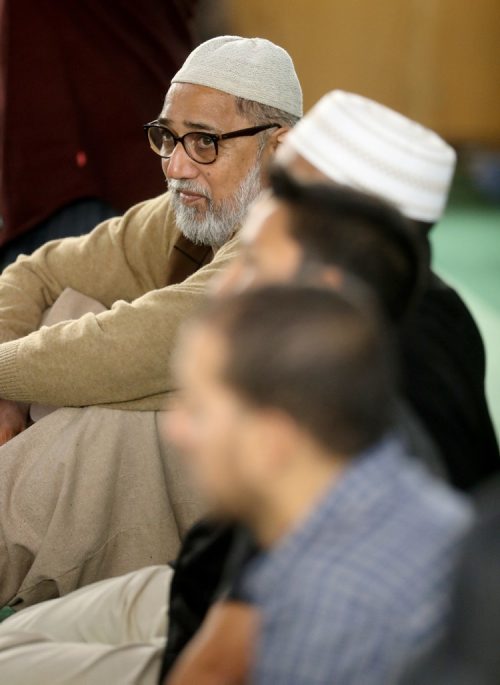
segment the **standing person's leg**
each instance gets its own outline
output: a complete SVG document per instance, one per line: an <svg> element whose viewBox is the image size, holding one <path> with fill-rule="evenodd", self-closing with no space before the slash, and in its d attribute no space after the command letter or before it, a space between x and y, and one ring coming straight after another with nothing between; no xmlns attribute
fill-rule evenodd
<svg viewBox="0 0 500 685"><path fill-rule="evenodd" d="M10 264L15 261L20 254L30 254L48 241L73 236L79 236L89 232L100 222L117 215L116 211L107 203L97 198L85 198L77 200L61 208L45 220L25 233L0 248L0 272Z"/></svg>
<svg viewBox="0 0 500 685"><path fill-rule="evenodd" d="M72 592L64 597L47 601L25 609L0 624L0 637L22 632L42 635L55 642L94 643L118 646L132 643L156 645L164 645L166 639L169 590L173 571L169 566L152 566L115 578L104 580Z"/></svg>

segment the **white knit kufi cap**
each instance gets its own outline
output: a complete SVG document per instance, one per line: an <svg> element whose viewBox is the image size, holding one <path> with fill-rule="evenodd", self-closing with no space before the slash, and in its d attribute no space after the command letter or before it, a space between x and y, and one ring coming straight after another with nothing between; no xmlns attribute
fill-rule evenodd
<svg viewBox="0 0 500 685"><path fill-rule="evenodd" d="M171 83L186 83L204 86L273 107L298 117L302 116L302 90L291 57L284 49L267 40L259 38L244 38L236 36L220 36L204 42L190 54L181 68L173 78Z"/></svg>
<svg viewBox="0 0 500 685"><path fill-rule="evenodd" d="M456 163L456 152L434 132L382 105L361 96L337 90L325 95L287 136L287 144L329 178L339 183L379 196L395 205L406 217L435 224L444 212Z"/></svg>

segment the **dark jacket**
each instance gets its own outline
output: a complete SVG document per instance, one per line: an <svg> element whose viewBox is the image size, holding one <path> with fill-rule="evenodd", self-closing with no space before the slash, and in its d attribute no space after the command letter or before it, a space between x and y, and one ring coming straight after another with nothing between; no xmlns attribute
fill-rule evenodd
<svg viewBox="0 0 500 685"><path fill-rule="evenodd" d="M500 478L496 477L478 497L479 521L469 534L458 570L451 611L446 632L439 646L421 660L402 681L401 685L498 685L500 679Z"/></svg>
<svg viewBox="0 0 500 685"><path fill-rule="evenodd" d="M170 589L169 608L168 638L163 660L160 679L160 684L184 648L200 627L210 606L217 600L230 596L235 582L246 562L256 554L257 548L246 528L239 525L217 521L207 518L194 525L187 534L174 567L175 570Z"/></svg>
<svg viewBox="0 0 500 685"><path fill-rule="evenodd" d="M418 415L442 454L451 482L461 489L469 490L499 470L500 462L498 446L485 395L485 354L483 342L475 321L458 293L433 274L419 304L414 318L404 331L402 339L403 367L403 394Z"/></svg>

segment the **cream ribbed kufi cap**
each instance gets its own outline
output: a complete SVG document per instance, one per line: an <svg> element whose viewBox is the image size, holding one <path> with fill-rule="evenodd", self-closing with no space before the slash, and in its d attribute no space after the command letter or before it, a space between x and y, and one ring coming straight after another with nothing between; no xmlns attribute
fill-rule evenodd
<svg viewBox="0 0 500 685"><path fill-rule="evenodd" d="M279 109L290 114L300 117L303 112L301 87L291 57L284 49L267 40L259 38L244 38L236 36L220 36L204 42L189 55L184 64L173 78L171 83L188 83L208 87Z"/></svg>
<svg viewBox="0 0 500 685"><path fill-rule="evenodd" d="M434 132L382 105L361 96L338 90L325 95L288 135L286 141L297 152L330 179L381 197L397 206L404 215L412 219L435 223L444 212L456 163L456 152Z"/></svg>

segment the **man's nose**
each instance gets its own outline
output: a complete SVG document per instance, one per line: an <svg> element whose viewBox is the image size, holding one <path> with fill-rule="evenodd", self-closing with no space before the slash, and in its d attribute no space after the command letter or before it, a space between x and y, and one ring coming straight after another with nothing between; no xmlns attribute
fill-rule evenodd
<svg viewBox="0 0 500 685"><path fill-rule="evenodd" d="M199 173L199 169L195 162L188 156L182 144L178 142L173 151L169 159L164 159L162 165L166 179L174 179L178 180L183 179L193 179L197 177Z"/></svg>

